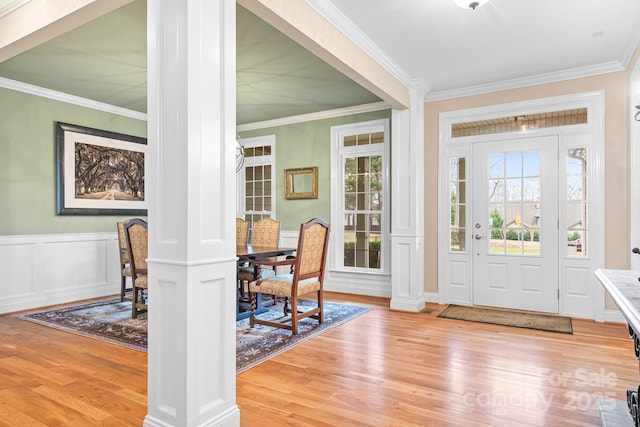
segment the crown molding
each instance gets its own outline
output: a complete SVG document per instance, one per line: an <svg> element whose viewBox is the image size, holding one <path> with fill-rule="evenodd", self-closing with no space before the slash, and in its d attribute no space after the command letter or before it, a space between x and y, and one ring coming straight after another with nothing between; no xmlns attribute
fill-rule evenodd
<svg viewBox="0 0 640 427"><path fill-rule="evenodd" d="M623 53L622 58L620 62L625 68L625 69L629 67L630 63L633 58L636 51L640 49L640 26L636 26L636 30L634 35L628 43Z"/></svg>
<svg viewBox="0 0 640 427"><path fill-rule="evenodd" d="M343 108L312 113L270 120L239 125L237 127L237 131L247 131L294 124L306 122L326 119L376 111L379 111L391 108L389 104L383 101L367 104L356 106Z"/></svg>
<svg viewBox="0 0 640 427"><path fill-rule="evenodd" d="M9 79L0 77L0 87L50 99L92 109L106 112L143 121L147 121L147 114L132 110L72 95Z"/></svg>
<svg viewBox="0 0 640 427"><path fill-rule="evenodd" d="M413 80L411 76L396 63L376 44L351 21L329 0L305 0L309 5L340 31L344 34L379 64L407 87L411 87Z"/></svg>
<svg viewBox="0 0 640 427"><path fill-rule="evenodd" d="M0 18L7 15L25 4L31 0L14 0L12 1L0 1Z"/></svg>
<svg viewBox="0 0 640 427"><path fill-rule="evenodd" d="M143 121L147 121L147 114L80 97L1 77L0 78L0 87L71 104L106 112ZM267 128L338 117L349 115L383 110L391 108L387 102L379 102L355 106L300 115L265 121L239 125L237 131L243 131Z"/></svg>
<svg viewBox="0 0 640 427"><path fill-rule="evenodd" d="M474 86L457 89L432 92L425 95L425 102L458 98L466 96L477 95L532 86L586 77L614 72L622 71L626 69L620 61L613 61L606 63L549 73L541 74L533 76L509 80L483 85Z"/></svg>

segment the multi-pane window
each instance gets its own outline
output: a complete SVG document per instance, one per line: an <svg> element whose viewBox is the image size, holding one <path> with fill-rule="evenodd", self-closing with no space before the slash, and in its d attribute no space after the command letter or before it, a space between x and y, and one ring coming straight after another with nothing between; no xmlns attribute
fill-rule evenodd
<svg viewBox="0 0 640 427"><path fill-rule="evenodd" d="M450 210L451 214L450 229L450 251L466 251L466 214L467 210L466 199L466 159L463 157L455 157L450 159L449 189L450 193Z"/></svg>
<svg viewBox="0 0 640 427"><path fill-rule="evenodd" d="M382 155L368 156L345 157L344 166L345 185L344 194L344 213L345 217L344 232L344 266L380 269L380 257L382 206Z"/></svg>
<svg viewBox="0 0 640 427"><path fill-rule="evenodd" d="M385 248L387 239L384 227L386 216L388 190L386 180L385 150L387 149L385 120L339 127L343 130L338 132L334 143L338 159L337 167L340 172L341 184L334 185L334 190L340 195L338 200L340 213L334 216L335 227L339 227L340 231L336 234L337 252L336 267L346 270L368 270L372 272L383 272L385 268Z"/></svg>
<svg viewBox="0 0 640 427"><path fill-rule="evenodd" d="M525 255L540 255L540 191L541 187L540 164L540 152L536 151L491 154L488 159L488 185L489 217L490 228L489 253L494 254Z"/></svg>
<svg viewBox="0 0 640 427"><path fill-rule="evenodd" d="M584 147L574 147L568 149L566 155L566 169L567 231L567 256L587 256L588 228L587 216L588 208L587 175L587 158L588 150Z"/></svg>
<svg viewBox="0 0 640 427"><path fill-rule="evenodd" d="M274 137L259 137L245 140L245 158L243 167L238 173L240 205L238 215L248 221L251 231L253 223L261 219L275 217L273 174L275 161L274 150Z"/></svg>

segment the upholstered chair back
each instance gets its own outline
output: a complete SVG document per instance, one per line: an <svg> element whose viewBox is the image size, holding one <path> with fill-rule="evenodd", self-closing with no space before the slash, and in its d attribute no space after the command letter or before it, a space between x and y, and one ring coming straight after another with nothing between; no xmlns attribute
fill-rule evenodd
<svg viewBox="0 0 640 427"><path fill-rule="evenodd" d="M279 239L280 223L270 218L266 218L254 223L251 235L251 245L259 247L277 247L279 243Z"/></svg>
<svg viewBox="0 0 640 427"><path fill-rule="evenodd" d="M139 220L131 220L126 226L128 244L130 254L132 258L132 265L135 269L136 273L143 270L147 271L148 243L148 231L146 222Z"/></svg>
<svg viewBox="0 0 640 427"><path fill-rule="evenodd" d="M125 234L124 225L127 221L117 222L117 227L119 244L120 254L120 259L122 264L128 264L129 260L126 243L126 238Z"/></svg>
<svg viewBox="0 0 640 427"><path fill-rule="evenodd" d="M324 261L325 263L324 254L325 246L328 229L325 225L317 223L319 224L314 224L305 230L304 240L300 242L300 249L296 256L300 258L299 265L299 274L304 275L322 271Z"/></svg>
<svg viewBox="0 0 640 427"><path fill-rule="evenodd" d="M236 246L242 246L247 244L248 228L248 223L240 218L236 218Z"/></svg>

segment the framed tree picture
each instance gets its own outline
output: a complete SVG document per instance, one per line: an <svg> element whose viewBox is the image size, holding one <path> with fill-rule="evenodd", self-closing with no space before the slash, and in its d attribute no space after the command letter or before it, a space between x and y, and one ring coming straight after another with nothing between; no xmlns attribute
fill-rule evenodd
<svg viewBox="0 0 640 427"><path fill-rule="evenodd" d="M57 184L56 211L57 215L130 215L143 216L147 214L147 206L145 198L145 158L147 142L144 138L70 124L56 122L56 178Z"/></svg>

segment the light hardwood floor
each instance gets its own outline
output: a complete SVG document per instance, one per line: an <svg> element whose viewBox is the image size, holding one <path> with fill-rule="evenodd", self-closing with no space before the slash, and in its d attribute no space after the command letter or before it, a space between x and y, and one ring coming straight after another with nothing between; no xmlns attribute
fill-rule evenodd
<svg viewBox="0 0 640 427"><path fill-rule="evenodd" d="M627 388L637 388L640 378L626 326L621 324L601 324L585 320L574 320L574 335L543 332L436 318L444 306L428 304L434 313L415 314L389 311L387 299L327 293L327 300L373 306L373 310L353 320L237 376L237 396L242 426L600 426L596 400L602 396L625 401ZM0 316L0 426L74 426L97 425L113 426L140 425L146 413L146 354L20 320L11 314Z"/></svg>

